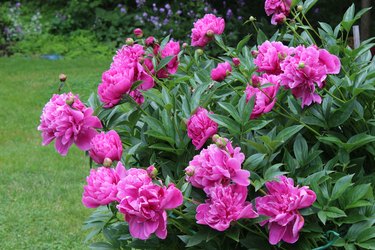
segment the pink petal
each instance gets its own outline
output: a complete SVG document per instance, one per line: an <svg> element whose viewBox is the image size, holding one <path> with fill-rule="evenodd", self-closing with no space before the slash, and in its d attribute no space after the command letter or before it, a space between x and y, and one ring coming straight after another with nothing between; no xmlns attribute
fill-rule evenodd
<svg viewBox="0 0 375 250"><path fill-rule="evenodd" d="M161 208L164 209L173 209L183 204L183 197L181 191L178 189L173 186L175 185L170 185L167 189L165 195L165 196L161 203Z"/></svg>
<svg viewBox="0 0 375 250"><path fill-rule="evenodd" d="M269 226L269 243L273 245L276 245L282 238L286 230L286 227L283 227L279 225L276 223L270 223Z"/></svg>

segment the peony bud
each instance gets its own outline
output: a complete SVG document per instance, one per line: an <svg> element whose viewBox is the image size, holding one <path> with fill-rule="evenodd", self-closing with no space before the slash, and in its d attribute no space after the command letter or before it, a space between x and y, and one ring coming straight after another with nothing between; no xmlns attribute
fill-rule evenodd
<svg viewBox="0 0 375 250"><path fill-rule="evenodd" d="M252 22L256 21L256 18L252 16L250 16L249 21Z"/></svg>
<svg viewBox="0 0 375 250"><path fill-rule="evenodd" d="M108 167L110 167L112 164L112 160L111 159L106 157L103 162L103 166Z"/></svg>
<svg viewBox="0 0 375 250"><path fill-rule="evenodd" d="M155 42L155 38L153 36L149 36L145 41L145 44L148 46L152 46Z"/></svg>
<svg viewBox="0 0 375 250"><path fill-rule="evenodd" d="M74 103L74 98L75 97L71 96L66 100L66 104L70 106Z"/></svg>
<svg viewBox="0 0 375 250"><path fill-rule="evenodd" d="M232 60L235 66L241 65L240 64L240 59L238 58L233 58Z"/></svg>
<svg viewBox="0 0 375 250"><path fill-rule="evenodd" d="M298 5L297 7L297 11L300 12L302 12L303 8L303 6L302 5Z"/></svg>
<svg viewBox="0 0 375 250"><path fill-rule="evenodd" d="M220 137L218 134L216 134L212 136L212 140L215 144L217 142Z"/></svg>
<svg viewBox="0 0 375 250"><path fill-rule="evenodd" d="M260 80L259 76L255 75L254 74L251 78L252 85L255 86L253 87L259 86Z"/></svg>
<svg viewBox="0 0 375 250"><path fill-rule="evenodd" d="M185 174L188 176L193 176L195 172L195 167L193 166L187 166L189 167L185 168Z"/></svg>
<svg viewBox="0 0 375 250"><path fill-rule="evenodd" d="M231 75L231 71L227 70L226 71L226 76L227 76Z"/></svg>
<svg viewBox="0 0 375 250"><path fill-rule="evenodd" d="M204 51L201 49L197 49L196 52L198 56L200 56L204 54Z"/></svg>
<svg viewBox="0 0 375 250"><path fill-rule="evenodd" d="M130 46L134 44L134 40L132 38L128 38L125 40L126 44Z"/></svg>
<svg viewBox="0 0 375 250"><path fill-rule="evenodd" d="M188 44L187 43L183 43L182 46L184 49L188 47Z"/></svg>
<svg viewBox="0 0 375 250"><path fill-rule="evenodd" d="M221 148L222 148L226 147L227 143L227 140L224 138L221 137L217 140L216 145Z"/></svg>
<svg viewBox="0 0 375 250"><path fill-rule="evenodd" d="M67 78L68 77L64 74L62 72L59 76L59 79L61 82L65 82Z"/></svg>
<svg viewBox="0 0 375 250"><path fill-rule="evenodd" d="M259 51L255 50L252 50L254 51L251 51L251 53L254 58L258 56L257 55L259 54Z"/></svg>
<svg viewBox="0 0 375 250"><path fill-rule="evenodd" d="M157 174L158 174L158 170L152 165L150 165L146 170L150 178L156 178Z"/></svg>
<svg viewBox="0 0 375 250"><path fill-rule="evenodd" d="M215 34L213 30L209 30L206 32L206 36L210 38L214 36L214 34Z"/></svg>
<svg viewBox="0 0 375 250"><path fill-rule="evenodd" d="M135 28L133 32L134 34L137 38L142 38L143 36L143 32L140 28L136 28L136 30Z"/></svg>

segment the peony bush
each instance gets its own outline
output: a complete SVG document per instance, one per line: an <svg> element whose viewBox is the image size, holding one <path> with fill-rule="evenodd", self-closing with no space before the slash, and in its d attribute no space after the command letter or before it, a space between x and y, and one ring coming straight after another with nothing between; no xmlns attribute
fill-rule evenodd
<svg viewBox="0 0 375 250"><path fill-rule="evenodd" d="M93 241L96 234L103 233L105 241L90 244L91 249L179 249L183 248L204 249L374 249L375 239L374 167L375 163L375 118L374 114L375 62L369 50L375 45L372 38L362 42L358 48L353 48L348 39L352 26L368 9L356 13L354 5L345 12L342 21L335 28L321 22L316 30L305 17L316 1L312 0L300 1L265 0L265 10L275 28L275 33L268 38L253 17L248 18L255 30L233 47L225 45L225 20L209 13L192 24L190 45L169 37L159 40L138 28L134 30L134 37L126 39L126 44L117 51L108 70L104 72L96 93L92 94L87 103L82 103L76 94L68 93L54 94L43 110L38 128L42 133L44 146L54 141L57 152L64 156L74 143L90 157L90 173L83 188L82 204L94 210L92 216L85 221L84 228L90 231L86 240ZM221 55L210 56L210 48L222 49ZM257 44L250 44L251 35L256 39Z"/></svg>

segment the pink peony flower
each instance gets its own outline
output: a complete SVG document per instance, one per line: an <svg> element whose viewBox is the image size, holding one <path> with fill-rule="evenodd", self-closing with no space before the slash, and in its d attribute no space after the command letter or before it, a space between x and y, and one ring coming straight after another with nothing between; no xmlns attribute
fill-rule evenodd
<svg viewBox="0 0 375 250"><path fill-rule="evenodd" d="M96 128L102 128L102 125L99 119L95 116L93 116L93 110L84 106L84 104L79 100L78 96L73 95L72 93L58 95L58 94L53 95L49 102L44 106L42 114L40 118L40 124L37 130L42 131L43 145L47 145L55 139L55 147L58 153L64 156L67 154L69 149L74 142L80 149L85 151L90 149L90 141L97 133ZM68 106L67 102L72 104Z"/></svg>
<svg viewBox="0 0 375 250"><path fill-rule="evenodd" d="M225 63L219 63L217 67L213 69L212 68L211 75L212 80L220 82L224 80L228 74L229 75L232 71L232 68L230 64L227 62L223 62Z"/></svg>
<svg viewBox="0 0 375 250"><path fill-rule="evenodd" d="M268 16L273 15L271 20L271 24L276 25L285 21L286 16L288 16L290 12L291 4L292 0L266 0L265 3L265 11L267 15Z"/></svg>
<svg viewBox="0 0 375 250"><path fill-rule="evenodd" d="M150 37L146 38L145 43L147 46L152 46L155 42L155 38L152 36L148 36Z"/></svg>
<svg viewBox="0 0 375 250"><path fill-rule="evenodd" d="M281 62L281 68L283 72L281 75L281 84L291 89L294 96L302 99L302 107L311 105L314 102L321 103L321 98L315 91L315 83L320 88L324 88L324 81L328 74L335 74L339 73L341 65L339 59L334 55L329 54L326 50L320 49L315 46L311 46L306 48L303 46L298 46L287 56L285 60Z"/></svg>
<svg viewBox="0 0 375 250"><path fill-rule="evenodd" d="M202 19L198 19L194 24L194 29L193 27L191 36L192 40L192 43L191 41L192 46L196 46L203 47L207 45L213 38L213 35L217 34L218 35L222 34L224 30L225 26L225 22L223 18L217 17L215 15L211 14L206 14Z"/></svg>
<svg viewBox="0 0 375 250"><path fill-rule="evenodd" d="M221 148L215 144L210 144L207 148L202 150L199 155L194 156L193 160L189 161L189 166L184 170L189 173L186 178L194 187L201 188L208 190L208 188L215 186L215 184L229 184L231 181L242 186L248 186L250 183L249 179L250 173L249 171L240 169L245 157L244 154L240 152L240 147L233 149L231 142L228 140L225 146ZM194 172L190 170L194 168Z"/></svg>
<svg viewBox="0 0 375 250"><path fill-rule="evenodd" d="M117 201L117 185L119 181L126 173L125 169L121 162L118 162L116 169L104 167L100 167L96 169L91 169L90 174L86 179L88 184L84 186L84 190L82 198L82 202L86 207L91 208L96 208L102 205L106 205L112 202Z"/></svg>
<svg viewBox="0 0 375 250"><path fill-rule="evenodd" d="M290 49L286 46L285 46L280 42L271 42L267 41L258 47L258 53L255 59L254 60L254 64L258 67L257 71L260 72L264 72L268 74L272 74L277 75L281 74L282 72L280 65L280 62L284 59L285 59L288 54Z"/></svg>
<svg viewBox="0 0 375 250"><path fill-rule="evenodd" d="M208 198L205 203L199 205L196 210L197 214L196 215L197 223L210 226L210 227L219 231L223 231L229 228L231 223L240 219L247 218L255 218L259 216L253 209L251 203L246 201L247 195L247 187L242 186L238 185L231 185L225 186L218 184L208 189Z"/></svg>
<svg viewBox="0 0 375 250"><path fill-rule="evenodd" d="M178 59L178 55L180 51L180 46L179 42L169 41L165 46L161 52L161 58L165 58L169 56L173 56L173 57L169 63L162 69L158 72L158 77L161 78L166 78L171 74L175 74L177 71L179 63Z"/></svg>
<svg viewBox="0 0 375 250"><path fill-rule="evenodd" d="M254 95L255 97L254 102L254 106L251 114L250 119L254 119L258 117L262 114L271 111L276 101L276 97L279 87L280 77L275 75L269 75L265 74L253 81L258 81L259 86L255 87L248 85L245 91L247 103ZM261 86L267 84L272 84L272 86L266 87Z"/></svg>
<svg viewBox="0 0 375 250"><path fill-rule="evenodd" d="M208 117L209 112L205 109L199 106L194 115L191 116L187 122L187 130L189 138L191 138L193 144L196 148L196 150L198 150L203 147L208 138L212 136L217 133L218 128L218 124L212 120ZM214 112L210 112L211 115Z"/></svg>
<svg viewBox="0 0 375 250"><path fill-rule="evenodd" d="M143 34L143 33L142 29L138 28L136 28L136 30L135 28L133 32L134 34L137 38L142 38Z"/></svg>
<svg viewBox="0 0 375 250"><path fill-rule="evenodd" d="M298 209L309 207L316 201L316 194L306 186L300 187L295 187L292 179L284 176L279 176L279 181L270 181L265 184L268 190L268 195L256 198L256 206L258 214L270 217L261 223L262 226L268 223L269 233L269 240L270 244L275 245L281 240L282 240L288 243L295 243L299 237L299 232L302 228L304 224L304 220Z"/></svg>
<svg viewBox="0 0 375 250"><path fill-rule="evenodd" d="M129 225L129 230L132 237L144 240L148 239L152 233L155 233L158 238L165 239L167 235L167 215L165 210L173 209L179 206L183 203L183 197L181 191L179 190L172 184L167 187L162 187L153 183L146 170L140 169L129 169L125 177L121 179L118 185L118 194L119 204L117 207L119 211L125 215L125 219Z"/></svg>
<svg viewBox="0 0 375 250"><path fill-rule="evenodd" d="M94 137L90 142L91 148L89 151L90 156L96 163L101 164L103 163L105 158L109 158L113 161L119 161L121 158L123 150L121 140L119 136L116 131L112 130L106 133L102 132Z"/></svg>
<svg viewBox="0 0 375 250"><path fill-rule="evenodd" d="M104 108L110 108L118 104L123 97L130 94L131 88L136 81L143 81L135 90L148 90L154 86L154 82L152 76L149 75L141 64L144 54L144 50L142 46L135 43L132 47L126 45L119 49L113 59L113 61L109 70L103 73L102 78L102 82L98 88L98 94L100 99L104 104ZM137 98L136 100L139 104L143 103L143 95L142 98ZM142 94L137 91L138 96ZM134 97L134 94L129 96Z"/></svg>

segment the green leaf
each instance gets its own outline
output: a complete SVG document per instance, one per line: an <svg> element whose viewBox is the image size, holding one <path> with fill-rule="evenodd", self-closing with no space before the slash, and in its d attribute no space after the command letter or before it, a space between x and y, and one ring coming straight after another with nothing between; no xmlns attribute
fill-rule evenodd
<svg viewBox="0 0 375 250"><path fill-rule="evenodd" d="M353 111L355 106L355 98L352 99L344 104L338 109L333 112L330 117L328 121L329 128L330 127L336 127L344 123L349 118Z"/></svg>
<svg viewBox="0 0 375 250"><path fill-rule="evenodd" d="M247 158L244 164L244 169L253 170L257 169L260 166L264 159L266 155L265 154L257 153L256 153Z"/></svg>
<svg viewBox="0 0 375 250"><path fill-rule="evenodd" d="M239 242L239 240L240 232L241 232L239 228L233 227L231 229L226 231L225 235L237 242Z"/></svg>
<svg viewBox="0 0 375 250"><path fill-rule="evenodd" d="M226 102L219 102L218 105L224 109L224 110L228 112L230 116L232 116L235 120L236 121L239 123L243 122L242 121L238 112L234 106L230 103Z"/></svg>
<svg viewBox="0 0 375 250"><path fill-rule="evenodd" d="M305 165L305 161L307 160L308 154L308 148L306 140L305 140L301 134L298 134L298 135L296 138L293 146L294 154L297 160L300 164L301 166Z"/></svg>
<svg viewBox="0 0 375 250"><path fill-rule="evenodd" d="M275 177L283 175L289 172L280 171L280 169L279 168L284 164L278 163L280 164L276 164L267 169L264 174L264 179L267 180L273 180Z"/></svg>
<svg viewBox="0 0 375 250"><path fill-rule="evenodd" d="M352 136L344 146L345 149L349 152L353 151L354 150L367 144L371 143L375 141L375 136L365 134L361 133L363 134L360 134Z"/></svg>
<svg viewBox="0 0 375 250"><path fill-rule="evenodd" d="M228 117L222 115L214 114L209 114L209 117L217 123L222 126L227 128L230 131L236 133L240 133L240 130L238 125L235 121Z"/></svg>
<svg viewBox="0 0 375 250"><path fill-rule="evenodd" d="M300 131L304 126L302 125L295 125L288 127L284 129L276 136L276 140L281 141L281 143L284 143L294 135Z"/></svg>
<svg viewBox="0 0 375 250"><path fill-rule="evenodd" d="M356 245L364 249L369 249L374 250L375 248L375 239L367 241L366 242L356 243Z"/></svg>
<svg viewBox="0 0 375 250"><path fill-rule="evenodd" d="M207 235L205 233L199 232L189 238L188 243L187 241L186 247L190 247L195 246L199 244L204 240L205 240L205 239Z"/></svg>
<svg viewBox="0 0 375 250"><path fill-rule="evenodd" d="M318 0L306 0L303 5L303 13L305 14L316 4Z"/></svg>
<svg viewBox="0 0 375 250"><path fill-rule="evenodd" d="M336 182L333 188L331 198L332 201L337 199L352 185L351 181L354 174L352 175L348 175L341 178Z"/></svg>
<svg viewBox="0 0 375 250"><path fill-rule="evenodd" d="M344 211L343 211L340 209L336 207L329 207L325 212L326 216L330 218L336 218L345 217L347 216Z"/></svg>
<svg viewBox="0 0 375 250"><path fill-rule="evenodd" d="M326 223L327 217L325 212L321 210L321 211L318 212L318 217L325 226Z"/></svg>
<svg viewBox="0 0 375 250"><path fill-rule="evenodd" d="M257 36L257 44L259 44L259 45L263 43L268 40L267 36L265 34L261 29L258 29Z"/></svg>
<svg viewBox="0 0 375 250"><path fill-rule="evenodd" d="M255 96L252 96L250 100L247 103L246 101L246 95L243 95L240 100L238 108L239 110L239 114L241 114L242 123L249 121L251 113L252 113L254 107L255 101ZM243 103L244 101L246 104L243 105ZM242 107L243 106L243 109Z"/></svg>
<svg viewBox="0 0 375 250"><path fill-rule="evenodd" d="M155 71L157 72L165 67L175 56L168 56L166 57L161 59L160 63L157 66Z"/></svg>
<svg viewBox="0 0 375 250"><path fill-rule="evenodd" d="M238 54L239 53L240 53L243 47L247 44L250 39L251 35L248 35L244 37L238 44L236 49Z"/></svg>
<svg viewBox="0 0 375 250"><path fill-rule="evenodd" d="M104 242L98 242L90 244L89 248L95 250L110 250L119 249L114 247L109 243L105 242Z"/></svg>

